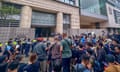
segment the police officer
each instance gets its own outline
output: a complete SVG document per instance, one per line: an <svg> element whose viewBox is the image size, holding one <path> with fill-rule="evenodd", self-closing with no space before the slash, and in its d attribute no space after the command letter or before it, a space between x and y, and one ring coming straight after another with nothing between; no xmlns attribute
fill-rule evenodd
<svg viewBox="0 0 120 72"><path fill-rule="evenodd" d="M8 41L6 47L5 45L5 49L3 55L7 56L9 60L10 56L12 56L12 54L13 50L11 41Z"/></svg>
<svg viewBox="0 0 120 72"><path fill-rule="evenodd" d="M12 43L13 46L16 46L17 44L16 40L15 42L14 40Z"/></svg>
<svg viewBox="0 0 120 72"><path fill-rule="evenodd" d="M27 43L26 41L25 52L25 56L28 57L29 55L29 51L31 47L31 41L28 37Z"/></svg>
<svg viewBox="0 0 120 72"><path fill-rule="evenodd" d="M22 43L21 52L21 54L24 54L25 48L27 44L26 42L26 38L20 43Z"/></svg>
<svg viewBox="0 0 120 72"><path fill-rule="evenodd" d="M2 47L3 45L0 41L0 54L2 51Z"/></svg>
<svg viewBox="0 0 120 72"><path fill-rule="evenodd" d="M33 52L34 48L37 43L37 40L35 39L33 40L32 41L32 47L31 52Z"/></svg>

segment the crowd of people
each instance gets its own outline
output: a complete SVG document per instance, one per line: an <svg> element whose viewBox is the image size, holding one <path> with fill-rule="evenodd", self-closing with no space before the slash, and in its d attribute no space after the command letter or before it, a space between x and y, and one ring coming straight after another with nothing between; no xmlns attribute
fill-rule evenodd
<svg viewBox="0 0 120 72"><path fill-rule="evenodd" d="M0 72L120 72L120 34L106 35L99 36L99 37L92 33L88 33L88 34L83 33L79 35L73 36L67 36L66 32L61 35L62 34L55 34L54 37L54 41L51 41L48 39L45 40L44 38L40 37L33 40L26 38L22 39L18 38L13 39L9 39L7 43L6 42L4 47L0 41ZM23 59L25 58L29 58L28 62L26 64Z"/></svg>

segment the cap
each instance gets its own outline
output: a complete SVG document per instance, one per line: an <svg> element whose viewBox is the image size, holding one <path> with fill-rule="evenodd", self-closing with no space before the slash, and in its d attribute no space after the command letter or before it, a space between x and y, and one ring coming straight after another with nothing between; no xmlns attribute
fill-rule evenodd
<svg viewBox="0 0 120 72"><path fill-rule="evenodd" d="M45 40L41 37L36 39L38 40L36 41L41 41Z"/></svg>

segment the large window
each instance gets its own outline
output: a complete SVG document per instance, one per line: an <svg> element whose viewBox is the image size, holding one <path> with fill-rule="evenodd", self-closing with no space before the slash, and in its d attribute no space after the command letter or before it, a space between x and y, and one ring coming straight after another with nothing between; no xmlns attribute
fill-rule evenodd
<svg viewBox="0 0 120 72"><path fill-rule="evenodd" d="M58 0L60 1L71 5L75 5L75 0Z"/></svg>
<svg viewBox="0 0 120 72"><path fill-rule="evenodd" d="M113 4L118 3L118 0L108 0L108 2L113 3Z"/></svg>
<svg viewBox="0 0 120 72"><path fill-rule="evenodd" d="M19 5L16 4L3 2L2 5L2 9L3 9L0 13L1 13L0 18L0 27L19 27L20 20L21 14L21 7L23 6ZM4 13L2 13L3 10ZM6 13L5 11L6 8ZM8 12L10 13L7 13ZM3 14L5 15L2 15Z"/></svg>
<svg viewBox="0 0 120 72"><path fill-rule="evenodd" d="M71 23L70 19L71 21L70 14L63 14L63 29L66 30L70 29L70 21Z"/></svg>
<svg viewBox="0 0 120 72"><path fill-rule="evenodd" d="M101 15L107 15L106 10L106 4L107 0L80 0L80 6L81 10L87 12Z"/></svg>
<svg viewBox="0 0 120 72"><path fill-rule="evenodd" d="M99 0L80 0L80 4L81 10L87 12L91 13L100 14L100 9Z"/></svg>
<svg viewBox="0 0 120 72"><path fill-rule="evenodd" d="M36 25L49 26L55 26L56 22L56 15L51 13L47 13L41 12L33 11L32 16L32 25Z"/></svg>
<svg viewBox="0 0 120 72"><path fill-rule="evenodd" d="M120 12L119 12L115 10L114 11L115 22L118 24L120 24Z"/></svg>
<svg viewBox="0 0 120 72"><path fill-rule="evenodd" d="M63 24L70 24L70 15L68 14L64 14L63 17Z"/></svg>
<svg viewBox="0 0 120 72"><path fill-rule="evenodd" d="M120 8L120 0L108 0L108 3L115 7Z"/></svg>
<svg viewBox="0 0 120 72"><path fill-rule="evenodd" d="M107 0L99 0L100 10L100 14L108 16L107 15L106 4Z"/></svg>

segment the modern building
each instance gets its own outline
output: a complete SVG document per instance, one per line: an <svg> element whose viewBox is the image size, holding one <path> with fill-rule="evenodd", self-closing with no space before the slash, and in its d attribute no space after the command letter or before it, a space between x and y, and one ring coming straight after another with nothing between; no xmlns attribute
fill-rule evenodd
<svg viewBox="0 0 120 72"><path fill-rule="evenodd" d="M113 32L117 32L120 28L120 21L119 23L120 19L119 20L120 16L120 5L119 7L120 3L120 0L80 0L80 7L81 11L80 20L80 24L81 28L85 28L85 29L87 28L94 29L92 28L97 29L107 29L109 31Z"/></svg>
<svg viewBox="0 0 120 72"><path fill-rule="evenodd" d="M108 24L107 25L103 25L108 28L109 31L114 32L119 31L120 33L120 0L108 0L108 3L106 4L107 12L108 20Z"/></svg>
<svg viewBox="0 0 120 72"><path fill-rule="evenodd" d="M100 25L108 20L107 18L105 4L106 3L105 0L80 0L81 15L80 17L81 21L80 19L81 23L81 28L92 28L90 29L94 28L97 29L95 28L100 29ZM100 2L101 1L103 2Z"/></svg>
<svg viewBox="0 0 120 72"><path fill-rule="evenodd" d="M7 5L13 6L21 10L20 14L17 15L12 17L13 18L17 21L16 26L15 24L13 25L11 24L10 26L22 28L33 28L35 29L35 33L36 37L43 36L47 36L54 32L61 33L62 33L68 29L80 29L80 19L79 12L79 8L78 4L79 6L78 0L3 0L2 5L6 4Z"/></svg>

